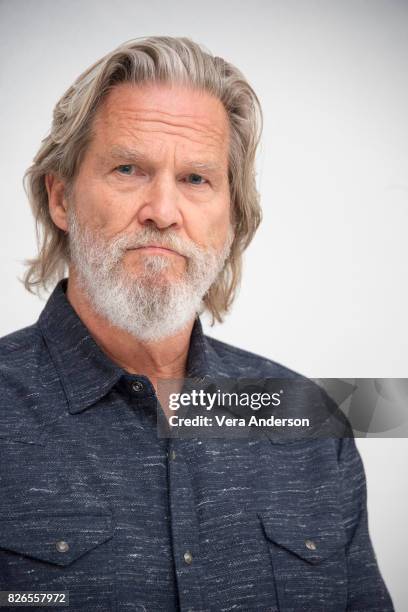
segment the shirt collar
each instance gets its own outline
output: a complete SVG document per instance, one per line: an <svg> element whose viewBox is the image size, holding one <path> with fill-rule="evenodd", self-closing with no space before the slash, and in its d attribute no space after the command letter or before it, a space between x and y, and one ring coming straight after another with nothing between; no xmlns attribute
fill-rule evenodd
<svg viewBox="0 0 408 612"><path fill-rule="evenodd" d="M77 413L92 405L106 395L126 372L106 355L98 345L71 305L66 296L67 278L59 282L50 296L39 318L38 322L53 361L58 373L67 398L70 412ZM192 329L185 377L202 379L216 374L219 369L219 358L203 333L201 321L197 315Z"/></svg>

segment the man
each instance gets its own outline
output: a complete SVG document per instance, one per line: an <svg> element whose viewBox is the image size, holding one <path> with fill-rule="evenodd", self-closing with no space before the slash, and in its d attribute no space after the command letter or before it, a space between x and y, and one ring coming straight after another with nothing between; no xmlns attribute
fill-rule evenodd
<svg viewBox="0 0 408 612"><path fill-rule="evenodd" d="M253 164L260 131L260 112L256 96L239 70L185 38L154 37L126 43L84 72L56 105L52 127L27 174L27 185L41 240L39 256L31 261L24 284L31 290L58 282L37 323L1 339L1 413L0 588L8 592L69 593L69 607L76 611L294 611L388 611L394 608L377 566L368 531L364 470L352 436L275 441L270 437L235 439L210 437L181 439L157 436L157 418L172 411L156 400L161 380L296 377L294 373L271 361L204 336L198 315L206 309L220 322L230 307L240 276L241 257L259 225L260 212Z"/></svg>

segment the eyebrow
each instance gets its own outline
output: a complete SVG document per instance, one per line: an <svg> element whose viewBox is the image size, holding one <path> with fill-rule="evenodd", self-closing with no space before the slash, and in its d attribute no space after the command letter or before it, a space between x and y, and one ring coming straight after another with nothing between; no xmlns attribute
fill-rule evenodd
<svg viewBox="0 0 408 612"><path fill-rule="evenodd" d="M97 155L102 162L106 162L110 160L123 160L125 159L137 163L144 163L148 165L152 165L152 163L144 153L136 149L116 145L111 148L107 154L101 155ZM184 158L180 160L183 165L204 171L213 172L222 172L223 170L220 164L216 161L192 159Z"/></svg>

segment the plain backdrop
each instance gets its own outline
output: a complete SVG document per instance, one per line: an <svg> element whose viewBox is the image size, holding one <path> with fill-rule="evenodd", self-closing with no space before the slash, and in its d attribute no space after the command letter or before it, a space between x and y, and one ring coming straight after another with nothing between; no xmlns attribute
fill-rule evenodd
<svg viewBox="0 0 408 612"><path fill-rule="evenodd" d="M403 0L285 0L217 1L61 0L3 0L0 4L0 115L1 267L0 336L35 321L44 303L27 293L17 279L23 271L22 261L36 252L33 223L20 179L49 128L53 106L73 80L91 63L127 39L149 35L188 36L239 66L259 95L265 115L264 135L258 161L258 181L265 219L245 257L243 282L233 310L223 325L205 329L209 335L266 356L311 377L408 377L407 285L408 157L408 3ZM357 440L367 473L370 529L379 564L398 611L408 610L408 594L406 585L408 536L405 521L408 510L406 476L407 440L394 438Z"/></svg>

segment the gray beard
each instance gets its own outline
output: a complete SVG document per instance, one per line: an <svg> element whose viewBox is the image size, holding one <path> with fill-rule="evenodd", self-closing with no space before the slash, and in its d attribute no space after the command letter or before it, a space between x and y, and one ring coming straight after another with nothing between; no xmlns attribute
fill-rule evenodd
<svg viewBox="0 0 408 612"><path fill-rule="evenodd" d="M233 236L231 226L226 243L221 251L203 249L191 241L182 240L173 230L158 230L150 226L144 228L133 236L121 236L108 242L101 234L80 225L72 204L69 208L68 221L70 259L75 269L81 289L85 292L94 310L105 318L113 325L128 332L140 340L154 342L174 335L185 327L203 308L203 298L222 270L229 254ZM165 272L173 266L170 258L164 255L150 255L143 257L141 273L136 276L128 272L123 262L123 257L128 249L146 245L154 243L174 250L187 257L186 270L175 279L170 281Z"/></svg>

